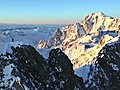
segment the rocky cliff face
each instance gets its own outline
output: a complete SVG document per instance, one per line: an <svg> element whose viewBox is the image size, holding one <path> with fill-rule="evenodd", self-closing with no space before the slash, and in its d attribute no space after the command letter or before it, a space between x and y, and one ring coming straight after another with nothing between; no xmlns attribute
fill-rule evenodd
<svg viewBox="0 0 120 90"><path fill-rule="evenodd" d="M0 89L11 90L55 90L59 89L63 90L70 89L68 90L78 89L82 90L85 89L84 86L83 79L75 75L72 67L73 67L70 61L66 55L59 49L55 49L51 50L49 56L48 60L44 59L44 57L39 54L32 46L22 45L17 47L16 48L12 47L12 53L7 53L4 55L0 55Z"/></svg>
<svg viewBox="0 0 120 90"><path fill-rule="evenodd" d="M94 13L87 15L83 21L81 23L85 29L85 31L86 29L88 33L91 32L89 33L94 33L100 30L107 30L105 31L111 30L109 31L114 30L118 30L120 25L120 19L119 18L115 18L110 16L108 16L101 12L97 13Z"/></svg>
<svg viewBox="0 0 120 90"><path fill-rule="evenodd" d="M84 68L84 71L86 67L87 67L87 69L84 73L85 76L86 74L86 77L84 77L86 87L91 90L91 89L94 90L98 90L96 89L103 90L118 90L120 85L120 49L119 51L120 46L120 42L118 41L116 42L115 42L105 45L101 51L99 52L98 57L97 57L91 62L92 63L87 65L87 66L82 66L84 67L79 68L77 72L82 72L82 69L81 68Z"/></svg>
<svg viewBox="0 0 120 90"><path fill-rule="evenodd" d="M120 20L119 18L115 18L108 16L101 12L99 13L95 13L89 14L83 19L81 23L77 23L72 25L69 25L65 27L62 29L57 30L51 39L46 42L43 42L39 43L38 48L55 48L57 47L61 48L62 51L70 58L74 68L75 69L86 64L98 55L98 54L102 48L102 47L108 43L110 43L118 40L120 28ZM42 47L41 46L42 44Z"/></svg>
<svg viewBox="0 0 120 90"><path fill-rule="evenodd" d="M41 41L39 42L38 47L39 48L48 48L55 47L62 44L64 46L69 43L76 40L78 38L86 34L86 32L83 27L83 26L79 24L81 23L76 23L74 24L69 25L65 27L64 27L61 29L58 28L51 38L47 41L43 41L45 42Z"/></svg>
<svg viewBox="0 0 120 90"><path fill-rule="evenodd" d="M64 45L74 41L80 37L86 34L93 34L95 36L99 35L100 33L99 31L103 30L106 31L119 31L120 29L120 20L119 18L115 18L110 16L108 16L101 12L97 13L92 13L87 15L80 23L72 24L57 30L56 31L53 35L52 38L49 38L51 39L42 43L41 44L41 40L39 44L38 43L38 48L49 48L57 46L62 44L63 47ZM44 46L40 45L43 44L46 42L46 45Z"/></svg>

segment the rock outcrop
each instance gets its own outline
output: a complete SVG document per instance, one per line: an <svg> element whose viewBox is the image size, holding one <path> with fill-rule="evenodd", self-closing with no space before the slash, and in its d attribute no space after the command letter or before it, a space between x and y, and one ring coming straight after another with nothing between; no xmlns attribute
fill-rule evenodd
<svg viewBox="0 0 120 90"><path fill-rule="evenodd" d="M88 78L84 78L86 87L91 90L91 89L94 90L92 89L97 90L97 89L106 90L118 90L120 85L120 49L119 51L120 46L120 42L118 41L116 42L115 42L105 45L101 51L99 52L98 57L97 56L94 60L94 63L90 64L87 66L88 70L86 73L87 77ZM79 68L80 72L82 71ZM84 66L81 68L85 68Z"/></svg>
<svg viewBox="0 0 120 90"><path fill-rule="evenodd" d="M85 89L83 81L83 79L74 74L73 67L68 57L59 49L55 49L51 50L49 56L48 60L44 59L44 57L37 52L32 46L24 45L20 45L22 46L17 46L16 48L12 47L12 53L7 53L4 55L0 55L0 89L11 90L29 90L27 89L34 90L69 90L78 89L83 90Z"/></svg>
<svg viewBox="0 0 120 90"><path fill-rule="evenodd" d="M76 40L78 38L86 34L86 32L82 26L82 25L79 24L81 23L77 23L69 25L65 27L64 27L61 29L58 28L51 38L47 41L43 41L45 42L41 41L39 42L38 47L39 48L48 48L55 47L62 44L63 47L67 44L71 42ZM45 43L47 44L43 47L40 47L44 45L42 44Z"/></svg>

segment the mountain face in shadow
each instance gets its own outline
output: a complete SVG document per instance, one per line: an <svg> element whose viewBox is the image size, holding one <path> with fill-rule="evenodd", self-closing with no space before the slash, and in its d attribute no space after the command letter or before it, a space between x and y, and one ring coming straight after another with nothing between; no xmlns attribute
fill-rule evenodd
<svg viewBox="0 0 120 90"><path fill-rule="evenodd" d="M103 48L98 55L97 59L95 64L91 64L90 66L90 70L88 74L88 79L86 81L86 85L88 85L88 88L98 88L104 90L118 90L118 89L120 85L120 52L119 47L120 49L120 43L118 42L114 42L116 43L108 44L104 47Z"/></svg>
<svg viewBox="0 0 120 90"><path fill-rule="evenodd" d="M35 50L36 49L29 45L23 45L16 47L17 48L12 47L12 53L6 53L5 55L1 55L0 58L0 79L1 77L0 84L0 88L2 89L13 90L17 89L18 90L24 90L28 89L33 90L57 90L55 89L63 90L70 89L68 90L78 89L82 90L85 89L83 81L83 79L74 74L74 71L72 67L73 67L68 57L59 49L55 49L51 50L49 56L48 60L47 60Z"/></svg>

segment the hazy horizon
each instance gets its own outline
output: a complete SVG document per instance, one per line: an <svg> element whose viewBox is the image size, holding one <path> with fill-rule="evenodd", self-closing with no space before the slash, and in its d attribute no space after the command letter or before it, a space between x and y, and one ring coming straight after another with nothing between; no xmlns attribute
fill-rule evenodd
<svg viewBox="0 0 120 90"><path fill-rule="evenodd" d="M91 0L93 1L85 0L86 1L80 0L44 0L43 1L37 0L22 0L18 1L14 0L9 1L7 0L0 0L0 23L18 24L68 24L72 23L79 22L88 14L94 12L101 12L105 13L105 14L110 16L119 17L120 13L120 12L118 12L120 8L119 3L120 1L116 0L105 0L107 1L101 0Z"/></svg>

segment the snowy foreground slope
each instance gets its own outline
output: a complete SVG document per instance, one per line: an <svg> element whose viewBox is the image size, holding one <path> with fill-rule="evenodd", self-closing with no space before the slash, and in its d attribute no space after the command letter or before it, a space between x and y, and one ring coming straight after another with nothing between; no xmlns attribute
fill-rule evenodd
<svg viewBox="0 0 120 90"><path fill-rule="evenodd" d="M0 90L40 90L75 90L73 89L79 90L77 89L83 90L85 89L83 81L83 79L74 74L74 69L73 71L72 65L68 57L59 49L55 49L51 50L49 54L49 58L47 60L35 50L36 49L29 45L21 45L19 46L15 47L17 48L12 47L12 53L7 53L3 55L0 56L0 72L1 70L0 77Z"/></svg>
<svg viewBox="0 0 120 90"><path fill-rule="evenodd" d="M0 61L0 89L7 90L7 89L18 90L87 90L118 90L120 85L120 49L119 51L120 45L120 19L108 16L101 12L99 13L95 13L89 14L79 23L71 24L62 28L60 26L53 29L49 28L44 29L36 28L28 28L23 30L20 28L11 31L6 29L1 31L0 35L1 41L0 46L1 50Z"/></svg>

